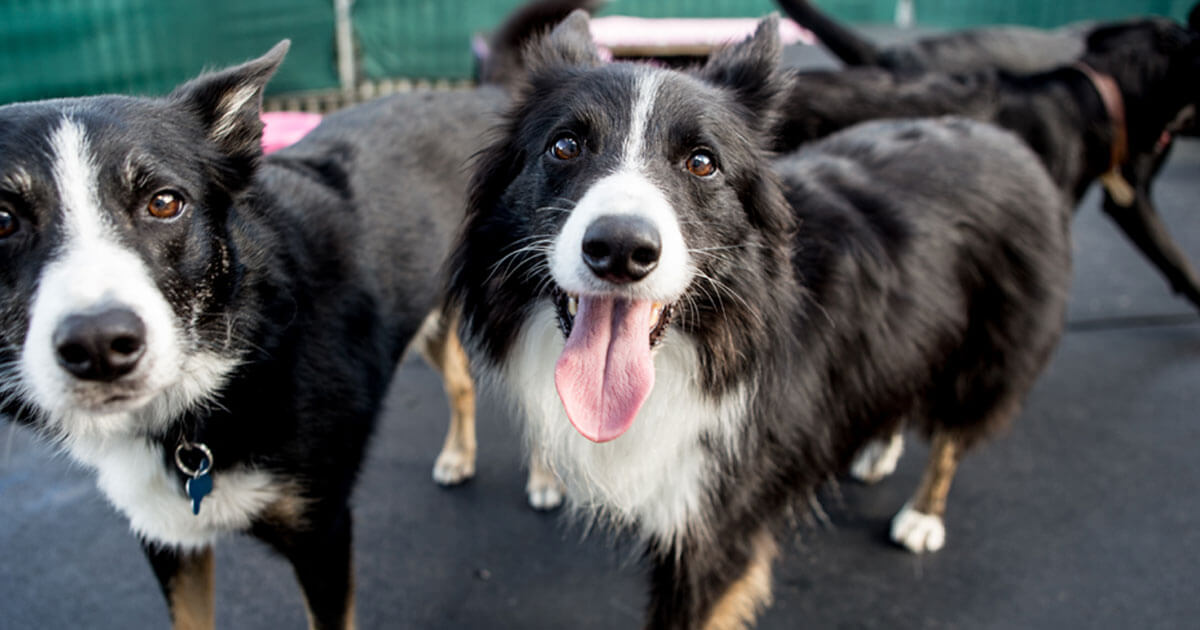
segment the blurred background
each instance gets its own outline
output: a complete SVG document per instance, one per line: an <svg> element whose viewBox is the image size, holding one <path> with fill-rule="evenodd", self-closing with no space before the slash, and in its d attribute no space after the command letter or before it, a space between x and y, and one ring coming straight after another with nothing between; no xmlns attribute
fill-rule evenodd
<svg viewBox="0 0 1200 630"><path fill-rule="evenodd" d="M288 59L269 87L270 109L329 109L347 101L414 87L450 88L468 83L474 74L471 36L494 26L524 0L211 0L204 2L172 0L2 0L0 12L0 103L102 93L161 94L206 68L215 68L255 57L283 38L294 40ZM837 18L859 24L895 24L923 28L945 28L1004 23L1051 27L1082 19L1113 19L1135 15L1155 14L1184 19L1191 0L823 0L817 4ZM618 14L645 17L709 17L760 16L777 9L770 0L612 0L598 15Z"/></svg>

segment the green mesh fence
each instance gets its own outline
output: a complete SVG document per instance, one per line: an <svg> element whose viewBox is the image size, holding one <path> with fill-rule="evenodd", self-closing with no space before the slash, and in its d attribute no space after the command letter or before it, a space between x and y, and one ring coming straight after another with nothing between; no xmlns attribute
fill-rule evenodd
<svg viewBox="0 0 1200 630"><path fill-rule="evenodd" d="M916 22L924 26L963 27L990 24L1020 24L1042 27L1053 27L1076 21L1118 19L1138 15L1162 15L1184 20L1194 1L1182 0L1009 0L1005 1L915 0ZM887 21L891 14L893 3L883 2L878 4L888 5L881 21Z"/></svg>
<svg viewBox="0 0 1200 630"><path fill-rule="evenodd" d="M293 50L269 89L272 94L337 88L333 0L0 0L0 102L108 92L160 94L205 68L222 67L260 54L284 37L293 39ZM356 0L352 16L360 78L370 80L389 78L470 79L474 70L470 48L471 34L492 28L524 0ZM1140 14L1157 14L1182 19L1193 3L1188 0L915 0L916 21L921 26L948 27L1011 23L1048 27L1083 19L1111 19ZM760 16L776 9L772 0L612 0L601 14L622 14L646 17L715 17ZM889 23L894 16L895 0L817 0L818 4L838 18L857 23Z"/></svg>
<svg viewBox="0 0 1200 630"><path fill-rule="evenodd" d="M270 87L275 92L324 88L336 85L333 36L334 16L327 0L211 0L207 1L145 0L2 0L0 8L0 102L6 102L110 92L137 94L161 94L204 69L220 67L258 56L283 38L292 38L293 46L286 61Z"/></svg>

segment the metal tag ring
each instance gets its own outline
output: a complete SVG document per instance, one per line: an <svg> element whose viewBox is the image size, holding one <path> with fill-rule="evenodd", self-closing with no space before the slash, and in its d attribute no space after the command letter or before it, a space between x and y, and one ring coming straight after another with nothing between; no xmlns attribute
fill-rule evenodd
<svg viewBox="0 0 1200 630"><path fill-rule="evenodd" d="M213 465L213 456L211 450L203 443L180 442L175 451L175 462L180 471L193 478L201 476L211 470ZM204 457L204 461L201 465L200 469L192 469L183 462L182 455L183 451L193 449L200 450Z"/></svg>

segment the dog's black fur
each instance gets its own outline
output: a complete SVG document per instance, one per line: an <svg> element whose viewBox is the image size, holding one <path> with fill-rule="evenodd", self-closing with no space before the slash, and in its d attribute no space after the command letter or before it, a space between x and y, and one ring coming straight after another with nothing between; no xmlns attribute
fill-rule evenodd
<svg viewBox="0 0 1200 630"><path fill-rule="evenodd" d="M1114 123L1096 87L1081 70L1070 65L1038 73L1021 75L993 69L953 74L937 71L903 73L881 68L864 67L835 72L796 72L793 78L792 97L781 128L778 148L784 151L862 121L880 118L956 114L996 123L1019 134L1038 154L1060 187L1078 202L1091 184L1111 169ZM1165 19L1146 19L1096 26L1086 38L1086 49L1079 61L1114 80L1124 103L1129 157L1119 167L1135 193L1132 203L1122 203L1106 188L1104 210L1166 277L1172 288L1200 308L1200 276L1170 236L1151 202L1151 185L1171 147L1170 138L1189 122L1200 96L1200 34Z"/></svg>
<svg viewBox="0 0 1200 630"><path fill-rule="evenodd" d="M743 628L767 600L774 541L790 504L845 467L866 439L891 432L904 421L965 445L1012 416L1061 334L1070 267L1067 204L1029 149L1007 133L967 120L875 123L842 133L773 161L775 119L787 111L775 21L767 20L753 39L717 54L693 75L623 64L601 64L587 34L586 18L573 15L531 52L531 82L496 141L479 158L465 228L449 262L451 303L462 310L464 339L478 350L479 367L506 387L531 433L566 479L573 500L635 530L646 540L652 576L648 628ZM656 357L659 384L677 374L687 382L667 403L650 398L629 431L609 444L594 445L572 432L556 400L548 368L536 363L546 346L555 354L565 343L553 317L568 320L554 287L563 283L552 258L565 227L591 190L632 157L622 155L642 85L655 85L638 171L670 204L695 269L681 295L652 297L673 301L674 316ZM658 270L641 280L598 282L597 295L633 296ZM673 522L658 511L691 491L697 507ZM714 157L719 171L702 179L686 166L700 153ZM646 506L605 490L623 484L651 492ZM703 413L676 417L698 408L724 410L720 421ZM699 483L681 465L698 457ZM653 431L657 443L629 443Z"/></svg>
<svg viewBox="0 0 1200 630"><path fill-rule="evenodd" d="M230 531L248 531L284 555L295 568L314 627L333 628L353 625L352 523L349 500L377 413L398 359L439 302L439 270L466 205L467 161L509 97L499 85L459 92L399 94L334 113L300 142L264 158L260 147L262 90L288 49L283 43L257 61L199 77L164 98L102 96L11 105L0 109L0 401L4 414L60 443L70 455L98 472L98 483L140 537L178 626L212 626L212 541ZM139 301L121 294L123 279L87 278L113 287L84 301L71 287L45 282L50 269L107 265L103 257L71 259L85 214L101 229L106 250L132 262L122 269L147 276ZM201 443L212 451L214 489L193 516L174 453L184 443ZM580 3L554 2L557 12L524 13L505 29L514 45L555 23ZM72 310L55 310L53 341L31 335L41 301L78 301ZM133 321L108 351L97 310ZM88 321L94 327L73 347L62 340L69 321ZM174 363L150 351L155 339L174 339L181 359ZM43 394L35 374L46 372L64 388L61 397ZM148 300L165 305L157 329L145 312ZM189 468L200 465L200 450L185 447L181 454ZM89 359L69 354L93 341L100 345ZM69 193L95 187L94 203ZM150 387L147 371L165 377L167 385ZM177 201L177 214L155 218ZM519 52L500 46L496 56Z"/></svg>

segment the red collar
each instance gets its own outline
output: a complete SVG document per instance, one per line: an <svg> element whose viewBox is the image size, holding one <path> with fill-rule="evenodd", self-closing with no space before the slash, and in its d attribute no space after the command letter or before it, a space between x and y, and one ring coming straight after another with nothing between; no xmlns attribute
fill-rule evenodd
<svg viewBox="0 0 1200 630"><path fill-rule="evenodd" d="M1134 191L1122 175L1121 168L1128 159L1128 141L1125 106L1119 87L1111 76L1098 72L1082 61L1077 61L1072 66L1087 78L1101 98L1112 126L1112 137L1109 169L1101 178L1102 183L1116 202L1121 206L1128 207L1134 202Z"/></svg>
<svg viewBox="0 0 1200 630"><path fill-rule="evenodd" d="M1126 116L1123 98L1116 82L1111 76L1098 72L1082 61L1078 61L1072 66L1087 77L1101 98L1113 128L1113 140L1111 146L1111 159L1110 168L1119 168L1126 162L1128 155Z"/></svg>

